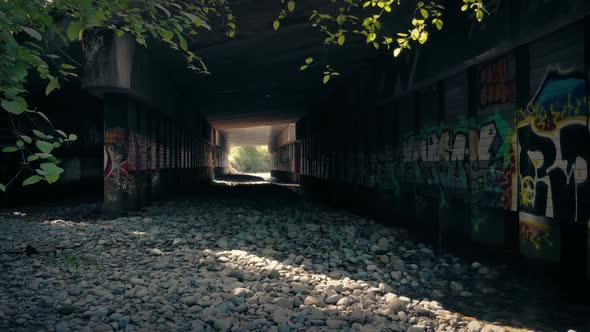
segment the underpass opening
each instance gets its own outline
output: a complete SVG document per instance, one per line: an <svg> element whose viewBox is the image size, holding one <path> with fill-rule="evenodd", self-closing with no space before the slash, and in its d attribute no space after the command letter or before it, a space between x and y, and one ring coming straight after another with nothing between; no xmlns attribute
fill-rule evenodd
<svg viewBox="0 0 590 332"><path fill-rule="evenodd" d="M229 158L229 173L234 174L242 174L266 177L270 177L271 161L268 146L260 145L258 146L252 145L246 146L233 146L230 151Z"/></svg>

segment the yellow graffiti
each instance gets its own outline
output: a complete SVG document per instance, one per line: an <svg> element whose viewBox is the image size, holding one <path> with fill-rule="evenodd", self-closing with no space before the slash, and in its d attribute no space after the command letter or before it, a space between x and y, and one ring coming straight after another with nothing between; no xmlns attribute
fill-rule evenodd
<svg viewBox="0 0 590 332"><path fill-rule="evenodd" d="M524 220L520 219L520 235L522 241L530 241L534 246L536 250L540 250L545 242L548 246L553 246L553 244L550 240L550 235L549 231L550 225L543 223L530 220Z"/></svg>
<svg viewBox="0 0 590 332"><path fill-rule="evenodd" d="M535 182L533 178L529 176L524 177L520 179L520 201L524 207L534 207L535 189Z"/></svg>

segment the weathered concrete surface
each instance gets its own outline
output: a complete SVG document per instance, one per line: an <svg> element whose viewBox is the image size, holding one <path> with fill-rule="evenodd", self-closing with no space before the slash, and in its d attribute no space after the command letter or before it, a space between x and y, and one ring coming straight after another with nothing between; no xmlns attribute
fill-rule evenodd
<svg viewBox="0 0 590 332"><path fill-rule="evenodd" d="M588 330L588 311L559 303L556 292L540 283L522 282L503 267L464 261L450 255L436 256L428 246L411 241L406 231L377 224L361 217L300 200L288 190L269 185L245 185L213 187L205 196L171 202L145 210L136 216L101 220L95 205L2 212L0 223L0 328L4 331L46 330L51 331L138 331L203 331L207 330L256 331L339 330L372 331L511 331L510 326L544 330L576 328L580 331ZM27 245L34 247L39 254L25 255Z"/></svg>

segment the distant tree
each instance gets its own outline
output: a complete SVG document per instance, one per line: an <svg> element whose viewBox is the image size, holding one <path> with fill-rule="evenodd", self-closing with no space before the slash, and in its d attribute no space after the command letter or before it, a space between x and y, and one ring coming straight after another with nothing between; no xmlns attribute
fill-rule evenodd
<svg viewBox="0 0 590 332"><path fill-rule="evenodd" d="M270 172L270 155L266 146L247 146L239 147L233 147L229 155L230 168L239 173L255 173Z"/></svg>
<svg viewBox="0 0 590 332"><path fill-rule="evenodd" d="M7 187L23 178L22 185L29 185L42 181L53 183L57 181L64 170L58 166L61 162L52 154L65 143L76 140L76 134L68 134L54 127L46 116L27 103L26 86L34 74L46 82L45 91L47 95L59 88L63 81L77 77L76 70L79 65L63 52L64 48L75 41L83 44L86 31L99 28L114 31L118 36L131 35L139 45L147 46L150 41L158 41L179 52L185 56L188 69L207 73L207 67L196 51L197 40L201 31L215 29L224 31L228 38L233 38L238 32L236 17L232 13L230 0L0 0L0 111L8 115L14 136L14 143L2 148L2 152L19 154L19 171L5 183L0 183L0 191L5 191ZM424 44L429 38L432 27L439 30L443 28L444 0L417 1L413 16L403 19L412 22L407 30L400 32L387 32L384 18L395 13L395 6L406 0L305 0L318 2L318 8L329 8L329 12L315 10L309 19L311 24L325 34L324 44L339 47L355 36L363 38L370 47L388 49L395 56L417 44ZM481 21L487 13L482 0L463 0L461 10L472 12L477 20ZM295 0L276 0L285 5L272 25L278 31L282 20L296 9ZM324 84L340 74L327 63L322 75ZM304 70L321 62L308 57L299 69ZM29 125L18 126L19 121ZM325 7L322 2L332 5Z"/></svg>

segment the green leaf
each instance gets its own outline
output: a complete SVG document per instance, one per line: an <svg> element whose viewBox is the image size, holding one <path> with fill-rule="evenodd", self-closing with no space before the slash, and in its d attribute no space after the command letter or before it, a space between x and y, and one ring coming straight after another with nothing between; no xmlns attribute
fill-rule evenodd
<svg viewBox="0 0 590 332"><path fill-rule="evenodd" d="M331 76L329 75L325 75L323 78L323 84L325 84L330 80Z"/></svg>
<svg viewBox="0 0 590 332"><path fill-rule="evenodd" d="M10 87L12 88L5 88L4 91L4 95L9 99L14 99L19 93L24 92L24 90L14 87Z"/></svg>
<svg viewBox="0 0 590 332"><path fill-rule="evenodd" d="M0 183L0 191L5 192L6 192L6 187L5 185Z"/></svg>
<svg viewBox="0 0 590 332"><path fill-rule="evenodd" d="M24 146L24 142L20 140L16 142L16 146L19 148L25 147Z"/></svg>
<svg viewBox="0 0 590 332"><path fill-rule="evenodd" d="M157 31L163 39L163 40L168 41L172 39L174 35L174 34L172 31L164 29L161 29Z"/></svg>
<svg viewBox="0 0 590 332"><path fill-rule="evenodd" d="M345 35L340 35L338 38L338 43L340 46L344 45L345 41Z"/></svg>
<svg viewBox="0 0 590 332"><path fill-rule="evenodd" d="M371 42L376 38L376 34L373 32L372 32L368 34L367 37L367 43Z"/></svg>
<svg viewBox="0 0 590 332"><path fill-rule="evenodd" d="M186 40L182 35L178 34L177 36L179 41L180 48L184 51L186 52L188 49L188 45Z"/></svg>
<svg viewBox="0 0 590 332"><path fill-rule="evenodd" d="M26 65L21 63L18 63L8 70L9 76L16 81L20 81L24 79L28 74L28 70Z"/></svg>
<svg viewBox="0 0 590 332"><path fill-rule="evenodd" d="M49 95L51 92L57 88L59 88L59 83L57 78L52 78L54 79L51 79L47 86L45 90L46 95Z"/></svg>
<svg viewBox="0 0 590 332"><path fill-rule="evenodd" d="M9 153L18 151L19 150L15 147L9 146L11 147L4 147L2 150L2 152Z"/></svg>
<svg viewBox="0 0 590 332"><path fill-rule="evenodd" d="M57 182L59 179L60 175L47 175L46 177L45 175L45 180L50 184Z"/></svg>
<svg viewBox="0 0 590 332"><path fill-rule="evenodd" d="M428 33L424 31L422 31L419 36L418 41L419 39L420 44L424 44L427 41L428 37Z"/></svg>
<svg viewBox="0 0 590 332"><path fill-rule="evenodd" d="M35 145L36 145L39 150L44 153L49 154L53 149L54 148L52 144L48 142L42 141L36 141Z"/></svg>
<svg viewBox="0 0 590 332"><path fill-rule="evenodd" d="M464 4L461 8L461 11L466 11L469 7L469 5L468 4Z"/></svg>
<svg viewBox="0 0 590 332"><path fill-rule="evenodd" d="M25 100L21 97L17 97L12 101L2 100L1 105L4 109L10 113L18 115L22 113L26 110L27 104Z"/></svg>
<svg viewBox="0 0 590 332"><path fill-rule="evenodd" d="M155 6L160 9L165 13L168 18L172 17L171 16L171 14L165 7L164 8L161 4L157 3L156 2Z"/></svg>
<svg viewBox="0 0 590 332"><path fill-rule="evenodd" d="M308 67L308 65L302 65L300 68L301 71L306 70Z"/></svg>
<svg viewBox="0 0 590 332"><path fill-rule="evenodd" d="M81 22L75 22L71 23L66 32L69 40L74 41L79 39L84 26Z"/></svg>
<svg viewBox="0 0 590 332"><path fill-rule="evenodd" d="M76 141L77 139L77 135L73 134L71 134L68 136L68 140L71 141Z"/></svg>
<svg viewBox="0 0 590 332"><path fill-rule="evenodd" d="M402 49L400 48L396 48L393 53L394 57L398 57L401 52Z"/></svg>
<svg viewBox="0 0 590 332"><path fill-rule="evenodd" d="M19 135L22 140L28 144L31 144L32 142L32 141L31 137L24 135Z"/></svg>
<svg viewBox="0 0 590 332"><path fill-rule="evenodd" d="M71 70L76 69L76 67L66 63L62 63L61 66L62 69L67 69Z"/></svg>
<svg viewBox="0 0 590 332"><path fill-rule="evenodd" d="M30 177L23 181L22 186L26 186L34 184L42 180L42 177L41 177L37 175L34 175Z"/></svg>
<svg viewBox="0 0 590 332"><path fill-rule="evenodd" d="M53 155L46 153L36 153L35 155L43 159L49 159L53 158Z"/></svg>
<svg viewBox="0 0 590 332"><path fill-rule="evenodd" d="M49 119L44 113L37 111L33 112L37 114L40 116L46 121L49 123L51 123Z"/></svg>
<svg viewBox="0 0 590 332"><path fill-rule="evenodd" d="M58 129L55 131L65 138L67 138L67 137L66 133L61 130Z"/></svg>
<svg viewBox="0 0 590 332"><path fill-rule="evenodd" d="M309 65L310 64L315 60L311 57L307 57L309 58L306 58L305 63Z"/></svg>
<svg viewBox="0 0 590 332"><path fill-rule="evenodd" d="M45 134L35 129L32 130L33 134L34 134L38 137L44 139L47 137Z"/></svg>
<svg viewBox="0 0 590 332"><path fill-rule="evenodd" d="M55 164L53 163L42 163L40 166L40 167L45 173L45 174L49 176L54 175L58 175L63 173L64 171L65 170L59 167Z"/></svg>
<svg viewBox="0 0 590 332"><path fill-rule="evenodd" d="M21 27L23 31L33 38L39 41L43 40L42 39L42 37L40 33L34 29L29 27Z"/></svg>
<svg viewBox="0 0 590 332"><path fill-rule="evenodd" d="M436 19L434 23L436 26L438 30L442 30L443 26L443 21L440 19Z"/></svg>
<svg viewBox="0 0 590 332"><path fill-rule="evenodd" d="M478 21L482 21L484 17L484 13L483 11L478 9L476 12L476 17Z"/></svg>
<svg viewBox="0 0 590 332"><path fill-rule="evenodd" d="M278 30L280 26L280 22L279 20L275 20L273 23L273 26L274 30Z"/></svg>
<svg viewBox="0 0 590 332"><path fill-rule="evenodd" d="M39 156L35 155L30 155L27 157L27 161L30 162L34 161L39 159Z"/></svg>
<svg viewBox="0 0 590 332"><path fill-rule="evenodd" d="M296 5L294 1L289 1L287 5L288 10L291 12L293 12L295 8Z"/></svg>
<svg viewBox="0 0 590 332"><path fill-rule="evenodd" d="M187 12L183 12L184 15L188 18L199 27L201 22L198 21L202 21L198 16L192 13ZM199 23L198 25L197 22Z"/></svg>
<svg viewBox="0 0 590 332"><path fill-rule="evenodd" d="M420 9L420 12L422 16L424 19L428 18L429 14L427 10L425 9Z"/></svg>

